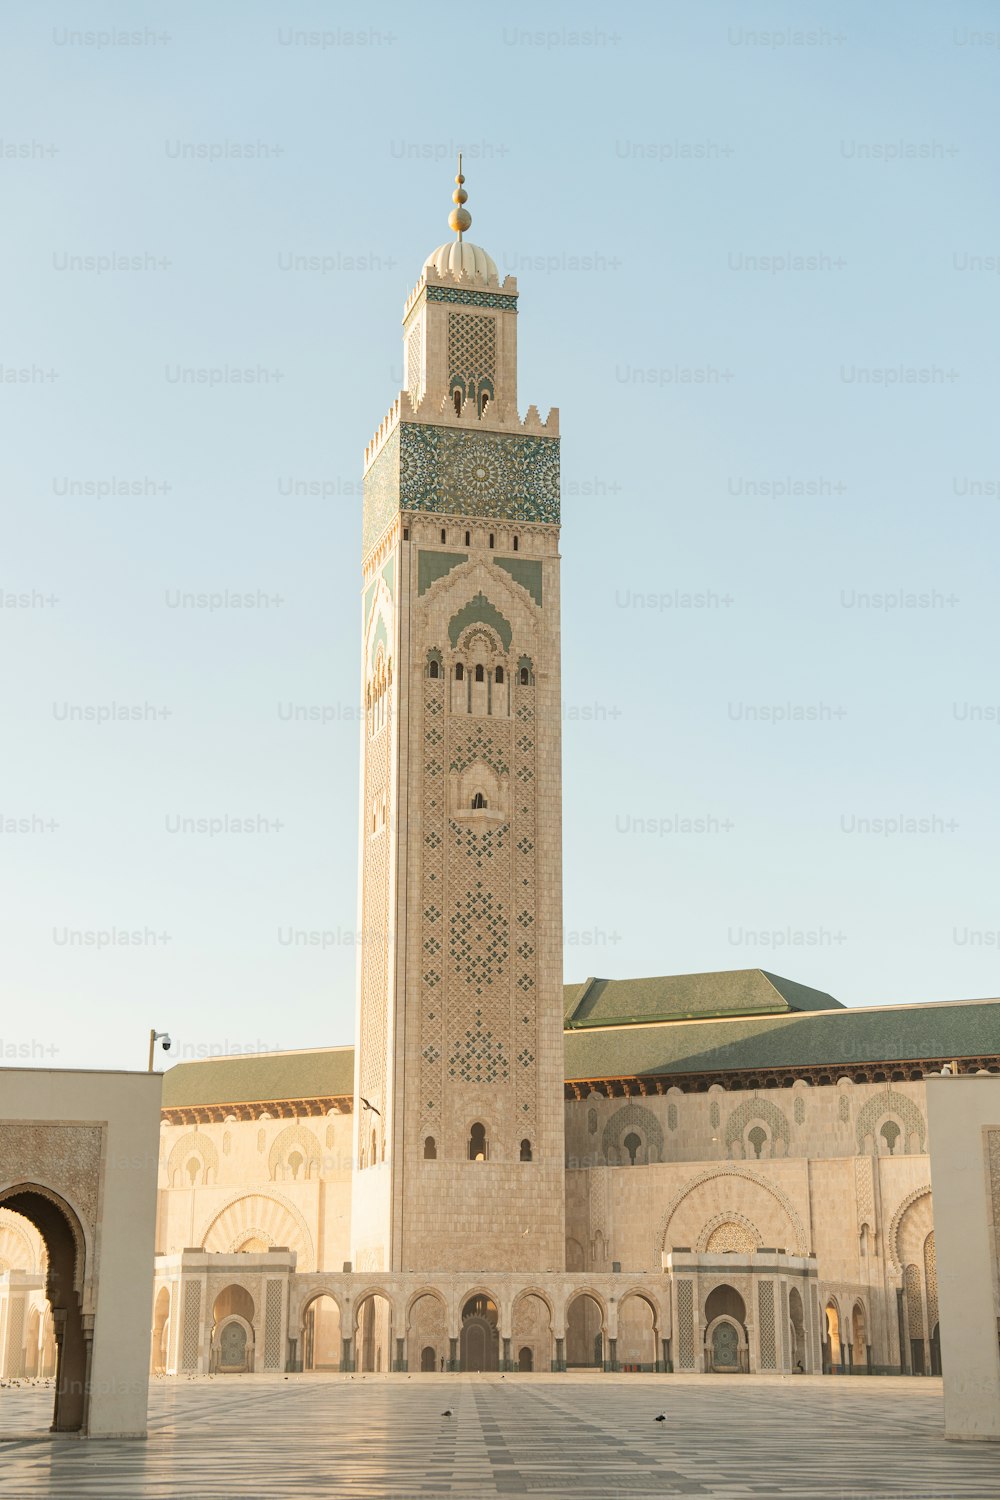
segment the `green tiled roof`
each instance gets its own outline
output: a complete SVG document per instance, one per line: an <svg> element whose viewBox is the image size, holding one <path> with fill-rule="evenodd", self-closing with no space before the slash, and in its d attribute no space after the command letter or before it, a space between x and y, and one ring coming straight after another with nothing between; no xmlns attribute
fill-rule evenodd
<svg viewBox="0 0 1000 1500"><path fill-rule="evenodd" d="M564 986L565 1024L569 1028L625 1024L737 1014L748 1015L786 1014L795 1011L824 1011L843 1007L830 995L758 969L622 980L588 979L584 985Z"/></svg>
<svg viewBox="0 0 1000 1500"><path fill-rule="evenodd" d="M346 1047L233 1056L176 1064L163 1074L162 1107L166 1108L349 1096L353 1094L354 1048Z"/></svg>
<svg viewBox="0 0 1000 1500"><path fill-rule="evenodd" d="M566 987L565 1077L570 1081L801 1068L849 1069L851 1065L1000 1056L1000 999L848 1009L824 994L757 969L725 973L622 981L598 980ZM164 1109L350 1096L353 1092L354 1048L342 1047L236 1056L176 1064L164 1074L162 1102Z"/></svg>
<svg viewBox="0 0 1000 1500"><path fill-rule="evenodd" d="M566 1080L574 1080L805 1067L841 1067L855 1064L1000 1055L1000 999L925 1005L839 1009L828 1012L623 1026L565 1032Z"/></svg>

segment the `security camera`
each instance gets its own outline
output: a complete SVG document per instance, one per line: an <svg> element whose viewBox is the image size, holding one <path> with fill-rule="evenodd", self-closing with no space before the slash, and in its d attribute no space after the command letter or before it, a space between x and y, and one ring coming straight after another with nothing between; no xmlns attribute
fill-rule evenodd
<svg viewBox="0 0 1000 1500"><path fill-rule="evenodd" d="M172 1045L170 1035L162 1037L162 1046L164 1051L169 1051Z"/></svg>

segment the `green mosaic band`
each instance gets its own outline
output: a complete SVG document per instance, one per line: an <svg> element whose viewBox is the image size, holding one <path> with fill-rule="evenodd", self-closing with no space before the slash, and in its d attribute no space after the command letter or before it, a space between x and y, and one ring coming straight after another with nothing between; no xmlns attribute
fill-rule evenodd
<svg viewBox="0 0 1000 1500"><path fill-rule="evenodd" d="M369 469L364 481L363 549L366 556L400 509L559 525L559 439L512 433L488 433L401 422Z"/></svg>
<svg viewBox="0 0 1000 1500"><path fill-rule="evenodd" d="M517 311L517 294L497 291L482 291L464 288L450 287L428 284L425 289L427 301Z"/></svg>

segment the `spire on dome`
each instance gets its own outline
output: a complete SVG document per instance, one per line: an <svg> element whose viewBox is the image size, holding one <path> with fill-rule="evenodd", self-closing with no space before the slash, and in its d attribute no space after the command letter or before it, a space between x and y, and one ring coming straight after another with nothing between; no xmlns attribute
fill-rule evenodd
<svg viewBox="0 0 1000 1500"><path fill-rule="evenodd" d="M499 287L499 276L496 264L484 249L464 239L464 233L471 227L472 219L465 205L469 197L463 186L465 179L462 170L462 157L460 152L458 159L458 172L455 178L456 187L452 195L455 206L449 216L449 225L456 235L456 239L438 247L425 261L424 269L437 275L463 279L481 286Z"/></svg>
<svg viewBox="0 0 1000 1500"><path fill-rule="evenodd" d="M449 227L457 233L458 242L462 242L464 232L470 228L472 220L469 212L463 205L468 201L468 195L463 186L465 179L462 173L462 153L458 154L458 172L455 178L456 188L452 195L453 201L457 206L452 210L449 216Z"/></svg>

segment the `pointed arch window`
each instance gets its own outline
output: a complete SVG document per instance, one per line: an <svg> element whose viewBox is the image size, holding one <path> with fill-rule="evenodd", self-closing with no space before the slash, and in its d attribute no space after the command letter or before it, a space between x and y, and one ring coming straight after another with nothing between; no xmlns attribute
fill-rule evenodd
<svg viewBox="0 0 1000 1500"><path fill-rule="evenodd" d="M473 1161L485 1161L487 1157L487 1141L485 1125L480 1122L476 1122L471 1127L469 1143L469 1159Z"/></svg>
<svg viewBox="0 0 1000 1500"><path fill-rule="evenodd" d="M435 1160L437 1156L436 1142L434 1136L427 1136L424 1141L423 1156L425 1160Z"/></svg>
<svg viewBox="0 0 1000 1500"><path fill-rule="evenodd" d="M526 1138L520 1142L520 1159L523 1163L532 1161L532 1149L530 1140Z"/></svg>

